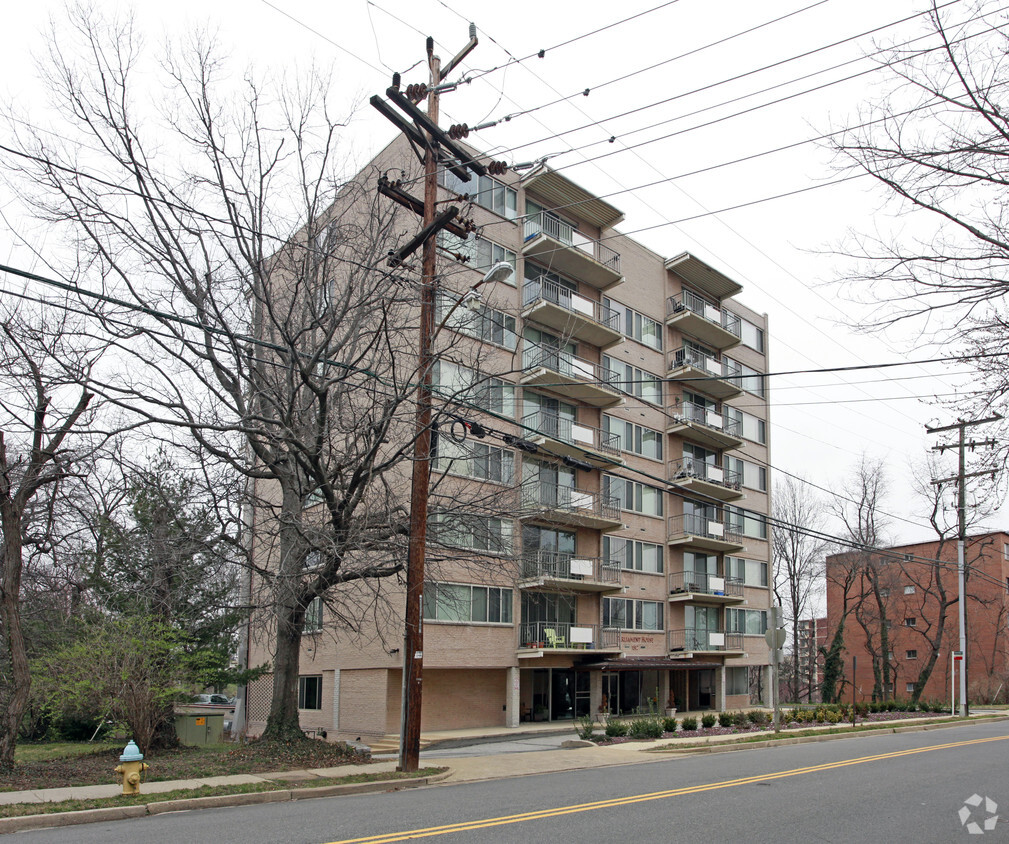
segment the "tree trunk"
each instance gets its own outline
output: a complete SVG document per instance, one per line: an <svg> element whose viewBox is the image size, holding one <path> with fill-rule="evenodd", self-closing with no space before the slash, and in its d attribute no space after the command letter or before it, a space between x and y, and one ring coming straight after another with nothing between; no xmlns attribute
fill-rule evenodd
<svg viewBox="0 0 1009 844"><path fill-rule="evenodd" d="M301 729L298 709L299 665L303 612L296 607L285 606L278 614L278 623L275 654L273 668L273 692L270 711L263 738L280 741L302 740L306 737Z"/></svg>
<svg viewBox="0 0 1009 844"><path fill-rule="evenodd" d="M2 581L0 585L0 632L3 648L0 670L0 769L13 769L18 730L30 695L30 674L20 615L20 586L22 567L22 529L21 520L8 499L2 506L3 538Z"/></svg>

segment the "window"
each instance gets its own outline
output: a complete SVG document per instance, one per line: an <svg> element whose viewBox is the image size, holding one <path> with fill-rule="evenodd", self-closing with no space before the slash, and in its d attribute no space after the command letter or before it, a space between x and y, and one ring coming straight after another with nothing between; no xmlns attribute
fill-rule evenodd
<svg viewBox="0 0 1009 844"><path fill-rule="evenodd" d="M741 580L747 586L768 587L768 563L761 561L729 556L725 556L725 564L727 576Z"/></svg>
<svg viewBox="0 0 1009 844"><path fill-rule="evenodd" d="M917 620L916 617L908 617L904 619L904 625L907 627L916 627Z"/></svg>
<svg viewBox="0 0 1009 844"><path fill-rule="evenodd" d="M742 667L732 667L726 668L726 687L725 691L726 695L745 695L749 693L748 676L748 668L744 666Z"/></svg>
<svg viewBox="0 0 1009 844"><path fill-rule="evenodd" d="M881 598L888 598L890 592L888 588L879 588L879 594Z"/></svg>
<svg viewBox="0 0 1009 844"><path fill-rule="evenodd" d="M514 477L514 455L511 451L483 443L467 441L458 444L448 437L443 436L439 438L438 455L434 465L437 470L481 480L486 480L501 483L511 483Z"/></svg>
<svg viewBox="0 0 1009 844"><path fill-rule="evenodd" d="M514 286L516 282L514 271L516 264L516 253L497 244L473 234L464 239L443 230L438 233L438 247L454 256L462 256L468 258L467 265L478 270L488 270L497 263L506 262L512 266L514 273L502 282Z"/></svg>
<svg viewBox="0 0 1009 844"><path fill-rule="evenodd" d="M446 189L463 196L471 197L476 204L508 219L515 219L517 215L517 196L516 191L488 176L474 177L468 182L464 182L456 177L452 172L446 169L439 172L439 181Z"/></svg>
<svg viewBox="0 0 1009 844"><path fill-rule="evenodd" d="M603 428L604 432L617 435L620 450L657 460L662 460L662 451L663 433L626 421L603 415Z"/></svg>
<svg viewBox="0 0 1009 844"><path fill-rule="evenodd" d="M914 585L906 585L904 588L904 594L906 595L915 594L916 589Z"/></svg>
<svg viewBox="0 0 1009 844"><path fill-rule="evenodd" d="M322 710L322 675L299 676L298 708L304 710Z"/></svg>
<svg viewBox="0 0 1009 844"><path fill-rule="evenodd" d="M905 688L906 694L913 694L915 686L914 682L907 682Z"/></svg>
<svg viewBox="0 0 1009 844"><path fill-rule="evenodd" d="M645 542L604 535L603 540L603 557L606 562L619 562L621 569L652 573L663 573L663 546Z"/></svg>
<svg viewBox="0 0 1009 844"><path fill-rule="evenodd" d="M762 444L766 444L766 421L731 406L725 406L725 412L730 420L738 423L743 438Z"/></svg>
<svg viewBox="0 0 1009 844"><path fill-rule="evenodd" d="M603 355L602 360L602 367L615 373L616 387L630 395L656 405L662 405L662 379L655 375L620 361L614 358Z"/></svg>
<svg viewBox="0 0 1009 844"><path fill-rule="evenodd" d="M505 554L512 552L512 522L506 519L470 514L453 513L448 514L444 513L433 513L430 533L433 539L448 547L466 550Z"/></svg>
<svg viewBox="0 0 1009 844"><path fill-rule="evenodd" d="M323 609L323 604L321 596L316 596L309 604L306 608L303 625L303 633L316 633L322 631Z"/></svg>
<svg viewBox="0 0 1009 844"><path fill-rule="evenodd" d="M444 323L447 327L482 341L492 343L513 350L517 346L516 318L480 303L475 310L460 304L453 295L440 294L437 301L436 319L439 324Z"/></svg>
<svg viewBox="0 0 1009 844"><path fill-rule="evenodd" d="M431 620L461 622L512 623L512 590L505 588L435 582L426 582L424 589L424 618Z"/></svg>
<svg viewBox="0 0 1009 844"><path fill-rule="evenodd" d="M916 649L910 649L906 651L905 658L909 660L913 660L917 659L917 653Z"/></svg>
<svg viewBox="0 0 1009 844"><path fill-rule="evenodd" d="M763 515L731 505L726 505L725 510L727 523L746 537L767 540L767 526L766 519Z"/></svg>
<svg viewBox="0 0 1009 844"><path fill-rule="evenodd" d="M726 632L734 632L746 635L764 635L767 628L767 610L753 610L734 608L726 608Z"/></svg>
<svg viewBox="0 0 1009 844"><path fill-rule="evenodd" d="M628 479L604 475L603 480L603 489L604 493L617 499L620 509L652 516L663 516L662 490Z"/></svg>
<svg viewBox="0 0 1009 844"><path fill-rule="evenodd" d="M739 386L743 390L759 396L765 396L764 374L746 365L730 359L727 359L739 370Z"/></svg>
<svg viewBox="0 0 1009 844"><path fill-rule="evenodd" d="M515 416L515 388L501 379L483 376L469 368L445 361L436 361L433 368L433 385L445 398L475 406L490 412L510 417Z"/></svg>
<svg viewBox="0 0 1009 844"><path fill-rule="evenodd" d="M1009 543L1004 543L1003 548L1003 553L1004 559L1009 560Z"/></svg>
<svg viewBox="0 0 1009 844"><path fill-rule="evenodd" d="M744 487L764 492L767 492L767 472L766 468L740 458L729 456L725 457L726 466L730 472L735 472L739 477Z"/></svg>
<svg viewBox="0 0 1009 844"><path fill-rule="evenodd" d="M620 303L604 297L603 304L620 314L621 331L627 336L638 341L651 348L662 351L662 324L653 319L625 306Z"/></svg>
<svg viewBox="0 0 1009 844"><path fill-rule="evenodd" d="M663 627L663 604L659 602L617 598L603 598L603 626L631 630L661 631Z"/></svg>
<svg viewBox="0 0 1009 844"><path fill-rule="evenodd" d="M740 337L742 344L761 353L765 352L764 343L764 330L760 328L748 320L737 315L740 322Z"/></svg>

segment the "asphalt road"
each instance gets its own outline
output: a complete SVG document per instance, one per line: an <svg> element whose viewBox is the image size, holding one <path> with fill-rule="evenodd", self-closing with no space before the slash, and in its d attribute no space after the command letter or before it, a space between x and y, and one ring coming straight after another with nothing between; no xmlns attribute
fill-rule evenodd
<svg viewBox="0 0 1009 844"><path fill-rule="evenodd" d="M1000 722L933 731L869 737L777 748L677 757L651 763L378 794L161 815L143 819L18 834L18 842L90 842L127 841L257 844L264 842L377 842L419 840L489 844L672 842L906 842L1009 841L1009 821L999 820L986 832L987 798L1009 815L1009 724ZM962 822L961 808L976 793L982 800ZM969 834L966 824L978 822L978 834Z"/></svg>

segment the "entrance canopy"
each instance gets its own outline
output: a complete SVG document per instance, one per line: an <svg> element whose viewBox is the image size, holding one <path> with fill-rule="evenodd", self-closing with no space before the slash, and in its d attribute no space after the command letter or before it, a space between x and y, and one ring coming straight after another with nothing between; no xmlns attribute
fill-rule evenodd
<svg viewBox="0 0 1009 844"><path fill-rule="evenodd" d="M658 657L653 658L645 657L633 657L583 664L576 666L576 670L605 671L652 670L678 670L713 669L722 667L722 663L716 662L701 662L681 660Z"/></svg>

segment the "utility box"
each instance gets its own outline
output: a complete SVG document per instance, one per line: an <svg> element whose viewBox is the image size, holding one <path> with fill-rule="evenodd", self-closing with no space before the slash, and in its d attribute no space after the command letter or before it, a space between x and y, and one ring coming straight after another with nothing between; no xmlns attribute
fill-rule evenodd
<svg viewBox="0 0 1009 844"><path fill-rule="evenodd" d="M177 736L181 744L189 746L198 746L222 743L224 713L185 713L175 715L175 725Z"/></svg>

